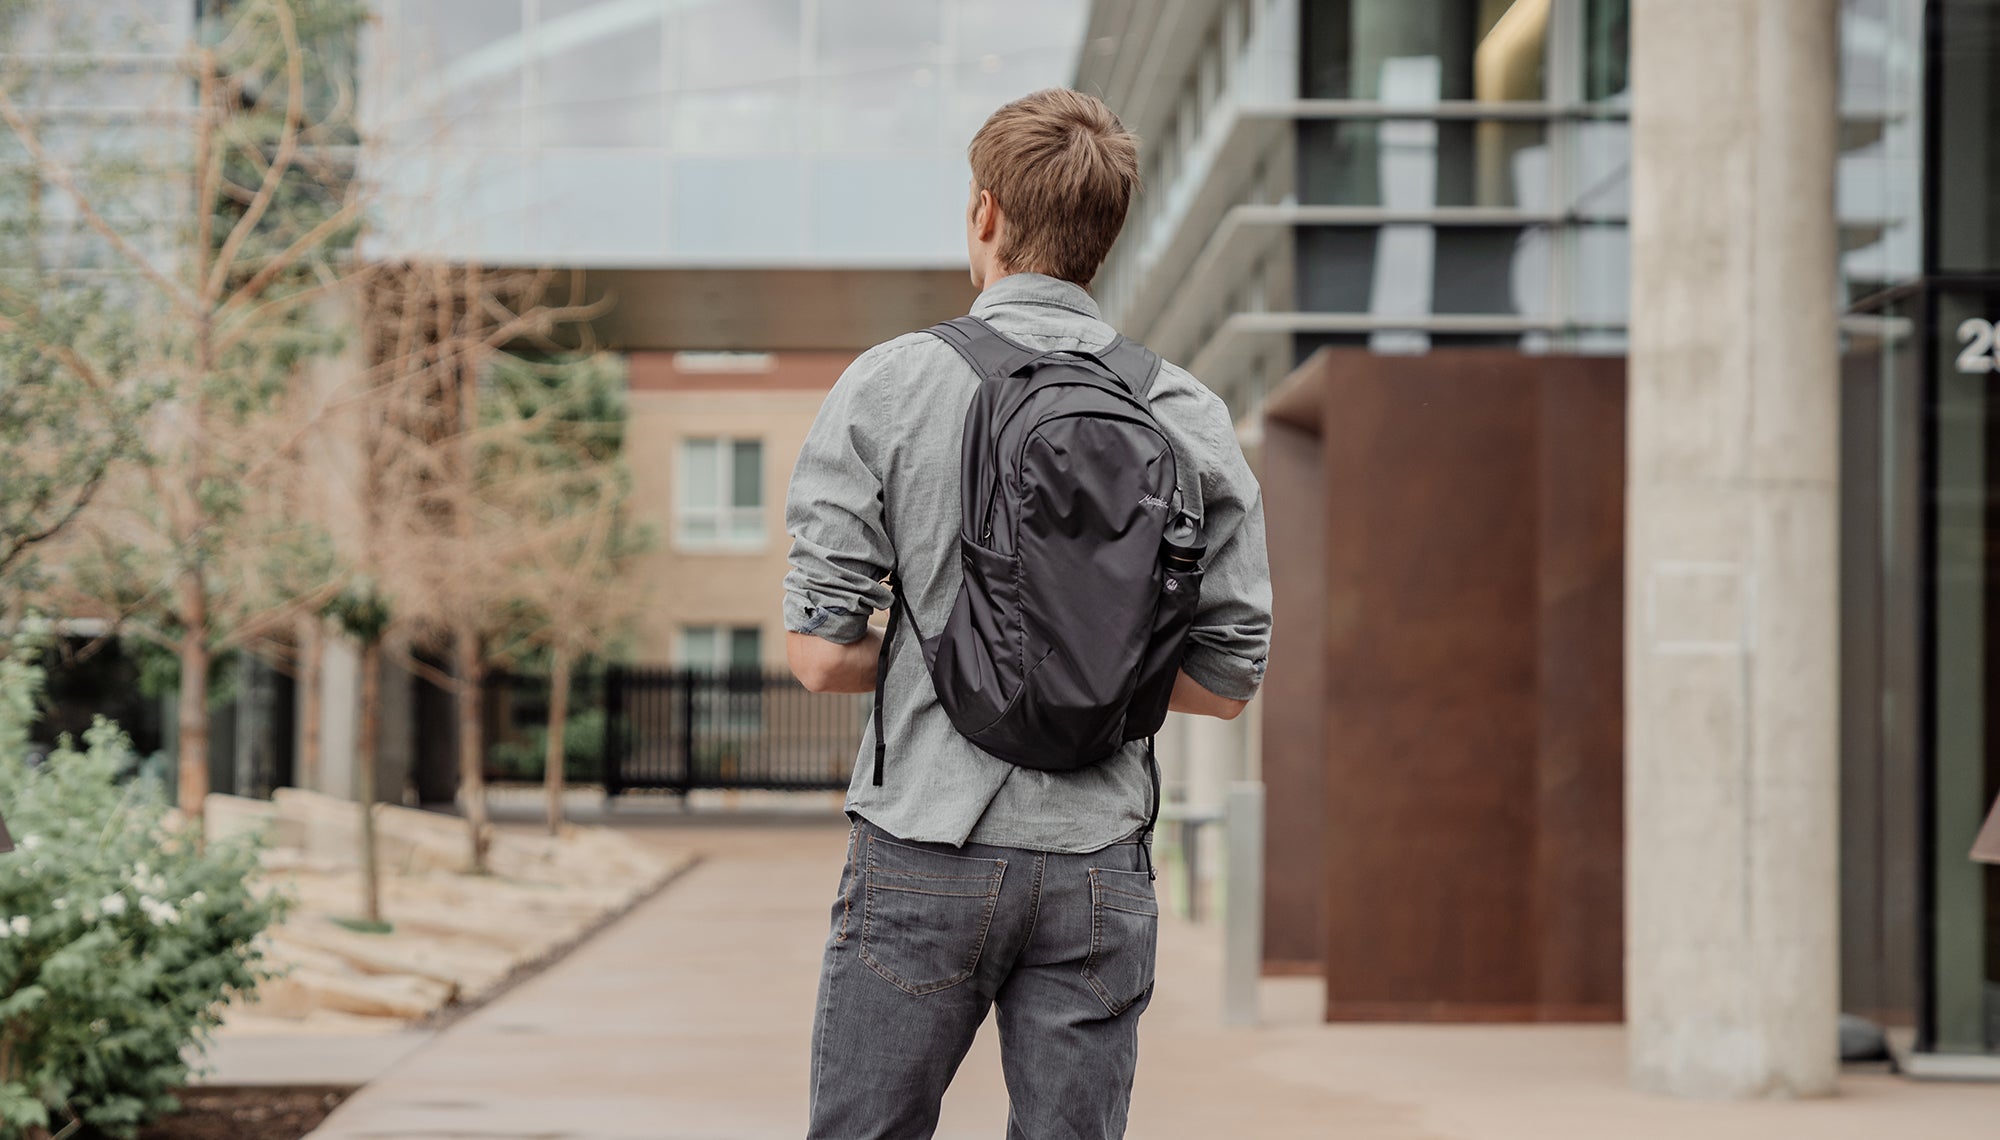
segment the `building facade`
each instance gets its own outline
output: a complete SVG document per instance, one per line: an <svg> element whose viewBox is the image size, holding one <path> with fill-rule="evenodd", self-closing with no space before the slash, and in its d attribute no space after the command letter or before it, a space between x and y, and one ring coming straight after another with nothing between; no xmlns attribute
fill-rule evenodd
<svg viewBox="0 0 2000 1140"><path fill-rule="evenodd" d="M1391 357L1468 348L1541 356L1623 357L1633 347L1633 76L1639 51L1629 0L1098 0L1092 6L1075 85L1105 97L1142 139L1146 189L1096 288L1114 322L1190 368L1229 400L1250 444L1260 441L1267 410L1296 421L1286 384L1323 347ZM2000 1054L2000 875L1965 858L1981 819L2000 790L2000 754L1987 705L1994 660L1988 635L1992 409L2000 193L1994 147L2000 12L1970 0L1844 0L1826 7L1837 50L1838 154L1829 161L1835 213L1823 222L1839 252L1832 280L1773 282L1800 297L1823 291L1840 305L1839 555L1838 702L1815 713L1838 739L1838 902L1840 1007L1908 1032L1920 1055L1962 1058ZM1323 628L1340 599L1292 600L1292 614ZM1316 853L1270 850L1270 867ZM1684 579L1703 598L1722 577ZM1282 731L1283 710L1267 706L1268 732ZM1293 460L1267 452L1266 474ZM1780 122L1767 144L1789 147ZM1280 593L1280 639L1290 631Z"/></svg>
<svg viewBox="0 0 2000 1140"><path fill-rule="evenodd" d="M962 216L970 176L964 148L983 119L1004 101L1069 78L1082 25L1082 0L698 0L385 0L366 51L367 105L386 204L378 251L495 264L577 267L614 306L598 326L603 342L629 358L627 453L634 473L633 512L655 539L638 575L649 597L629 650L638 662L712 668L782 665L783 497L797 449L826 390L853 356L874 343L964 312L969 303Z"/></svg>
<svg viewBox="0 0 2000 1140"><path fill-rule="evenodd" d="M2000 792L2000 739L1994 733L1993 505L2000 495L1991 453L2000 411L1989 393L1996 374L1993 331L2000 312L2000 17L1991 4L1876 0L1845 11L1843 207L1847 312L1842 377L1842 693L1845 982L1850 1005L1914 1009L1924 1045L1944 1055L2000 1054L2000 870L1966 858L1985 812Z"/></svg>
<svg viewBox="0 0 2000 1140"><path fill-rule="evenodd" d="M873 344L964 312L969 304L962 215L969 181L965 144L998 104L1072 74L1084 0L376 0L363 31L354 87L363 128L357 163L371 196L365 251L377 257L584 270L592 298L610 302L594 332L626 361L633 515L654 541L637 574L648 603L621 650L639 664L716 670L783 664L781 585L788 545L781 510L795 452L827 388L856 354ZM31 23L0 43L10 59L51 57L45 107L65 145L137 139L124 125L183 120L193 98L180 66L201 25L202 0L125 0L62 7L63 33ZM454 786L445 708L433 688L395 670L388 693L379 784L391 796L448 799ZM215 730L217 789L256 792L292 778L291 682L251 662L260 718L238 733L226 712ZM352 718L331 711L320 721L321 789L346 795L354 787ZM328 711L355 707L359 661L341 639L329 638L319 688ZM53 253L90 258L77 226L52 230ZM262 760L230 757L254 735ZM95 133L70 128L110 120L121 129ZM145 137L171 146L180 134L163 129ZM496 737L509 731L504 711L488 726ZM143 737L159 730L129 716Z"/></svg>
<svg viewBox="0 0 2000 1140"><path fill-rule="evenodd" d="M1183 4L1095 4L1077 83L1106 97L1146 143L1146 193L1096 287L1121 325L1211 381L1246 417L1314 348L1363 344L1379 352L1420 352L1434 346L1511 346L1526 351L1621 351L1626 307L1629 101L1622 2L1520 3L1444 0L1409 4L1242 0Z"/></svg>

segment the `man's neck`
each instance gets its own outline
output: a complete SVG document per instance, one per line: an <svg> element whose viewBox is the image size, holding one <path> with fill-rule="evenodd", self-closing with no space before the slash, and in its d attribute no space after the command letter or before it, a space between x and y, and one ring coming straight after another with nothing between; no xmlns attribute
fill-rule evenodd
<svg viewBox="0 0 2000 1140"><path fill-rule="evenodd" d="M1034 270L1018 270L996 267L990 270L978 286L982 292L990 288L1001 280L1007 277L1029 273L1035 273L1045 276L1053 276ZM1085 286L1086 292L1089 287Z"/></svg>
<svg viewBox="0 0 2000 1140"><path fill-rule="evenodd" d="M984 278L980 283L979 287L982 292L990 288L999 281L1010 276L1018 275L1021 271L996 266L988 270Z"/></svg>

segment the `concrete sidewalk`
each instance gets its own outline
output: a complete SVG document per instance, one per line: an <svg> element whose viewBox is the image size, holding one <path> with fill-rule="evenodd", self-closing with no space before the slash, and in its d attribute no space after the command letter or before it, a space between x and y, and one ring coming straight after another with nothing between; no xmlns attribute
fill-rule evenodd
<svg viewBox="0 0 2000 1140"><path fill-rule="evenodd" d="M831 822L754 827L658 826L661 841L704 851L705 863L553 968L424 1044L344 1105L315 1135L323 1140L507 1137L652 1138L656 1140L797 1140L804 1132L808 1042L821 941L846 833ZM1382 1140L1545 1140L1549 1138L1878 1140L1887 1135L1991 1140L2000 1124L2000 1087L1927 1085L1876 1074L1850 1075L1838 1099L1809 1103L1689 1104L1644 1097L1624 1087L1622 1034L1615 1028L1327 1026L1317 1023L1318 986L1305 980L1265 983L1266 1027L1230 1030L1219 1027L1219 951L1214 928L1168 922L1162 936L1158 997L1147 1016L1130 1135L1137 1140L1228 1137ZM947 1101L939 1137L990 1140L1004 1133L1006 1103L990 1021Z"/></svg>

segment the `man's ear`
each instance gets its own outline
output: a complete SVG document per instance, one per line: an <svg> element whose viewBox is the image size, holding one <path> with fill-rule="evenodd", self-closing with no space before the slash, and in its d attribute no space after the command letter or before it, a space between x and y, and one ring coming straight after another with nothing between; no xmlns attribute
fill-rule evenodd
<svg viewBox="0 0 2000 1140"><path fill-rule="evenodd" d="M990 190L982 188L979 192L979 199L975 208L974 225L977 236L983 242L991 242L998 231L1000 220L1000 210L996 199Z"/></svg>

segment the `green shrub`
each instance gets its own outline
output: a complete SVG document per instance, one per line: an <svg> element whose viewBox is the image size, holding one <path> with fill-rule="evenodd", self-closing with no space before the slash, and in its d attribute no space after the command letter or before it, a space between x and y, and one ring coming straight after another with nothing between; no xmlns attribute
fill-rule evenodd
<svg viewBox="0 0 2000 1140"><path fill-rule="evenodd" d="M601 779L606 715L601 708L584 708L567 719L564 731L565 779L572 782L595 782ZM495 743L491 749L492 765L501 778L507 780L538 781L544 778L548 731L546 725L530 725L520 739Z"/></svg>
<svg viewBox="0 0 2000 1140"><path fill-rule="evenodd" d="M283 911L283 900L256 897L249 888L257 856L248 843L214 843L201 850L188 833L169 827L159 787L147 778L121 782L117 773L133 764L127 740L113 725L100 720L87 734L81 751L67 741L41 766L32 770L22 761L41 672L17 656L0 657L0 797L18 849L0 857L0 1137L32 1136L75 1119L113 1136L128 1136L143 1122L176 1106L170 1092L188 1081L187 1046L206 1042L227 995L252 988L270 972L253 940Z"/></svg>

